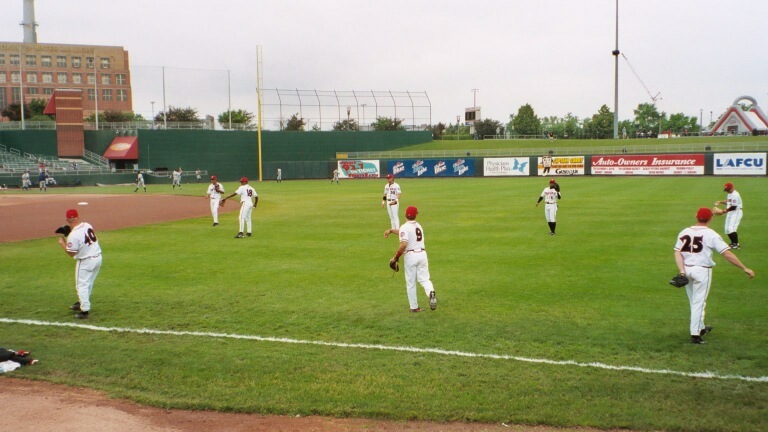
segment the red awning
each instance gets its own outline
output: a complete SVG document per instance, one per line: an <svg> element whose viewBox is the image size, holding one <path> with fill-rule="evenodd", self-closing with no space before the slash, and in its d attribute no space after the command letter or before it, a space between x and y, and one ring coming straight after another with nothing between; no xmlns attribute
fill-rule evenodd
<svg viewBox="0 0 768 432"><path fill-rule="evenodd" d="M114 139L103 155L106 158L110 160L138 160L138 136L123 136L121 137L115 137Z"/></svg>
<svg viewBox="0 0 768 432"><path fill-rule="evenodd" d="M46 105L44 109L43 114L48 115L56 115L56 103L55 101L56 97L56 93L55 90L53 94Z"/></svg>

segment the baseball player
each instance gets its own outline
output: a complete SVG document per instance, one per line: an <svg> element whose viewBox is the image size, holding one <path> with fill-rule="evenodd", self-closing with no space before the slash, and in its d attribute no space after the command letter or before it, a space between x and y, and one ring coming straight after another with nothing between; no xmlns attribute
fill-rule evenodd
<svg viewBox="0 0 768 432"><path fill-rule="evenodd" d="M172 186L174 190L177 184L180 190L182 189L181 185L181 181L182 171L180 167L177 171L175 168L172 174L173 180Z"/></svg>
<svg viewBox="0 0 768 432"><path fill-rule="evenodd" d="M31 184L29 172L28 170L27 171L26 169L22 175L22 189L25 190L29 190Z"/></svg>
<svg viewBox="0 0 768 432"><path fill-rule="evenodd" d="M392 260L398 261L401 256L405 254L404 263L407 294L411 312L422 312L418 305L416 286L417 281L424 289L429 299L430 309L435 310L437 306L436 292L430 279L427 254L425 248L425 237L423 227L415 220L418 213L417 207L411 206L406 209L405 215L407 220L405 224L398 228L393 228L384 232L385 239L391 234L398 234L400 241L398 249Z"/></svg>
<svg viewBox="0 0 768 432"><path fill-rule="evenodd" d="M734 189L734 185L729 182L724 185L724 190L727 194L726 200L720 200L715 202L715 205L722 204L726 205L725 211L726 215L725 222L725 227L724 231L731 241L730 248L733 249L739 249L740 247L737 230L743 215L742 202L739 192Z"/></svg>
<svg viewBox="0 0 768 432"><path fill-rule="evenodd" d="M712 326L705 326L704 321L706 302L711 287L712 269L715 264L712 258L712 251L720 253L728 262L739 268L751 278L755 276L754 272L741 263L737 256L731 252L729 247L715 231L708 227L713 214L710 208L700 208L696 214L697 224L681 231L678 235L674 250L675 260L679 273L686 275L690 281L686 288L687 295L689 299L691 312L690 319L690 342L696 344L706 343L701 337L712 330Z"/></svg>
<svg viewBox="0 0 768 432"><path fill-rule="evenodd" d="M276 182L279 183L282 181L282 171L280 167L277 168L276 177Z"/></svg>
<svg viewBox="0 0 768 432"><path fill-rule="evenodd" d="M47 191L47 184L48 174L46 170L42 169L41 169L38 176L38 180L40 191Z"/></svg>
<svg viewBox="0 0 768 432"><path fill-rule="evenodd" d="M391 223L391 229L397 229L400 227L399 216L399 202L401 195L401 190L399 185L394 181L394 177L391 173L386 176L388 182L385 186L381 206L386 207Z"/></svg>
<svg viewBox="0 0 768 432"><path fill-rule="evenodd" d="M554 179L550 179L549 185L541 194L536 204L537 207L543 199L545 202L545 217L550 229L550 236L555 236L556 224L557 204L556 200L561 199L561 194L556 188L556 183Z"/></svg>
<svg viewBox="0 0 768 432"><path fill-rule="evenodd" d="M240 179L241 186L234 192L221 200L222 207L227 199L236 195L240 195L241 207L239 217L239 231L235 238L243 238L244 224L247 228L247 237L251 237L252 233L252 212L258 202L258 196L254 188L249 185L247 176Z"/></svg>
<svg viewBox="0 0 768 432"><path fill-rule="evenodd" d="M208 187L207 192L205 198L210 200L210 205L211 211L213 218L213 227L218 226L218 211L220 203L221 198L224 191L224 188L222 184L218 183L217 178L214 174L211 178L211 183Z"/></svg>
<svg viewBox="0 0 768 432"><path fill-rule="evenodd" d="M75 318L82 319L87 319L91 308L90 297L94 283L102 265L102 252L93 228L89 223L80 221L78 212L74 208L66 211L66 221L72 230L66 238L62 236L58 238L58 242L68 255L77 260L76 269L76 290L79 301L70 306L70 310L77 311Z"/></svg>
<svg viewBox="0 0 768 432"><path fill-rule="evenodd" d="M143 176L143 174L139 172L137 175L136 183L136 187L134 191L135 192L137 192L139 188L143 188L145 193L147 192Z"/></svg>
<svg viewBox="0 0 768 432"><path fill-rule="evenodd" d="M199 183L201 179L201 172L198 168L195 172L196 179L197 183Z"/></svg>
<svg viewBox="0 0 768 432"><path fill-rule="evenodd" d="M339 184L339 171L338 169L334 169L333 173L333 177L331 181L331 185L334 181L338 184Z"/></svg>

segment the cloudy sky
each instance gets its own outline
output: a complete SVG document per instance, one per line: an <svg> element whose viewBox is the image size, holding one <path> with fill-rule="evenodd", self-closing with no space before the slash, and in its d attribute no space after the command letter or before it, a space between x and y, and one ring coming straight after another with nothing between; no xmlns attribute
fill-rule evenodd
<svg viewBox="0 0 768 432"><path fill-rule="evenodd" d="M261 47L263 89L311 90L299 99L283 93L284 116L298 111L313 124L322 116L325 129L352 105L352 117L361 119L360 106L364 102L366 122L371 122L376 104L381 105L381 115L393 116L385 108L396 104L399 118L414 118L416 123L454 123L467 107L481 106L481 116L505 122L523 104L530 103L538 116L591 116L604 104L614 107L615 0L388 0L241 0L219 1L179 0L131 0L116 8L116 2L100 0L36 0L37 42L121 46L130 52L134 111L150 118L154 100L156 112L163 108L162 72L165 67L167 105L196 107L200 114L218 115L230 106L256 112L257 46ZM619 118L633 118L632 109L658 95L659 110L699 117L701 112L705 126L741 95L753 96L764 109L768 106L768 54L764 51L768 35L768 0L619 0L619 48L626 58L619 56ZM22 42L23 0L2 0L0 15L0 41ZM264 91L265 111L272 111L278 99L277 92ZM319 113L311 105L335 105L334 89L342 109L324 107ZM392 90L395 102L381 94ZM351 91L360 96L356 106Z"/></svg>

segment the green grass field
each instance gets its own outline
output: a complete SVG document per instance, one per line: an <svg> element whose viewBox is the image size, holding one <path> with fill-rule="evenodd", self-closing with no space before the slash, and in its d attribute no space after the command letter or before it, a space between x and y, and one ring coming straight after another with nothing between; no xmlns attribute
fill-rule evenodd
<svg viewBox="0 0 768 432"><path fill-rule="evenodd" d="M389 221L380 203L384 180L343 181L337 187L326 180L253 183L261 198L254 214L254 238L236 240L237 212L225 214L219 227L211 228L209 217L113 231L98 231L105 261L92 296L92 318L76 323L67 307L74 301L73 264L52 238L0 244L0 330L2 346L30 349L42 364L13 372L13 376L106 390L110 395L160 407L277 414L531 424L684 431L768 431L768 293L766 289L768 233L761 228L768 206L765 198L766 178L732 178L745 201L738 256L758 274L753 281L718 256L707 312L707 324L715 327L704 346L688 344L688 303L685 293L666 283L676 272L672 251L678 231L692 223L696 209L724 198L722 178L585 178L563 178L557 237L550 237L542 208L534 205L547 180L538 178L403 179L402 214L409 204L418 206L440 306L429 312L423 289L418 290L423 313L409 313L402 274L393 275L386 265L396 248L396 240L382 238ZM101 328L150 329L157 334L11 322L7 319L80 324ZM203 196L205 185L189 184L183 193ZM285 339L237 339L223 334ZM168 187L150 185L150 192L168 192ZM591 363L638 369L605 369ZM715 219L713 228L722 233L722 219ZM78 187L78 194L97 190Z"/></svg>

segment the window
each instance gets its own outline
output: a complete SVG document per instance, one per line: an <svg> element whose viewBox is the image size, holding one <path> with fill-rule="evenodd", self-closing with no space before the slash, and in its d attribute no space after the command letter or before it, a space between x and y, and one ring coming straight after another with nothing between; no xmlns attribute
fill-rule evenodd
<svg viewBox="0 0 768 432"><path fill-rule="evenodd" d="M46 95L52 95L54 91L54 89L52 88L43 88L43 94Z"/></svg>
<svg viewBox="0 0 768 432"><path fill-rule="evenodd" d="M72 67L75 68L80 68L81 66L81 57L77 56L78 57L72 57L71 62Z"/></svg>
<svg viewBox="0 0 768 432"><path fill-rule="evenodd" d="M39 88L35 87L29 87L25 90L27 90L27 94L34 95L40 94L39 93Z"/></svg>
<svg viewBox="0 0 768 432"><path fill-rule="evenodd" d="M126 75L124 74L116 74L116 84L119 85L125 85L127 84Z"/></svg>
<svg viewBox="0 0 768 432"><path fill-rule="evenodd" d="M66 84L67 82L67 73L62 72L58 72L60 73L57 73L57 82L61 84Z"/></svg>
<svg viewBox="0 0 768 432"><path fill-rule="evenodd" d="M102 86L103 85L110 85L111 83L111 75L107 74L102 74L101 79Z"/></svg>
<svg viewBox="0 0 768 432"><path fill-rule="evenodd" d="M20 63L20 56L17 54L10 54L10 58L9 56L10 61L10 65L19 65Z"/></svg>
<svg viewBox="0 0 768 432"><path fill-rule="evenodd" d="M5 87L0 87L0 110L4 110L7 106L6 89Z"/></svg>
<svg viewBox="0 0 768 432"><path fill-rule="evenodd" d="M88 100L92 100L91 101L95 100L95 89L88 89Z"/></svg>
<svg viewBox="0 0 768 432"><path fill-rule="evenodd" d="M5 65L5 54L1 53L0 54L0 65Z"/></svg>
<svg viewBox="0 0 768 432"><path fill-rule="evenodd" d="M66 68L67 66L66 56L57 56L57 67L60 68Z"/></svg>
<svg viewBox="0 0 768 432"><path fill-rule="evenodd" d="M110 69L110 59L108 58L101 58L101 68L104 69Z"/></svg>
<svg viewBox="0 0 768 432"><path fill-rule="evenodd" d="M26 65L29 66L36 66L37 62L37 57L34 55L26 55Z"/></svg>
<svg viewBox="0 0 768 432"><path fill-rule="evenodd" d="M20 72L16 71L12 71L11 74L11 82L14 83L19 83L20 81Z"/></svg>
<svg viewBox="0 0 768 432"><path fill-rule="evenodd" d="M110 89L103 89L102 92L102 100L107 101L112 101L112 90Z"/></svg>
<svg viewBox="0 0 768 432"><path fill-rule="evenodd" d="M6 83L7 77L5 72L0 72L0 83Z"/></svg>
<svg viewBox="0 0 768 432"><path fill-rule="evenodd" d="M75 84L82 84L82 74L80 73L73 73L72 76L72 82Z"/></svg>
<svg viewBox="0 0 768 432"><path fill-rule="evenodd" d="M94 58L92 57L86 57L86 68L93 68L94 66Z"/></svg>
<svg viewBox="0 0 768 432"><path fill-rule="evenodd" d="M125 89L118 89L117 91L116 89L117 95L117 100L123 102L127 101L127 90Z"/></svg>
<svg viewBox="0 0 768 432"><path fill-rule="evenodd" d="M37 73L31 72L27 72L27 82L30 83L37 83Z"/></svg>
<svg viewBox="0 0 768 432"><path fill-rule="evenodd" d="M94 73L88 73L87 76L87 83L90 84L95 84L96 82L96 78Z"/></svg>
<svg viewBox="0 0 768 432"><path fill-rule="evenodd" d="M45 83L53 83L53 74L50 72L43 72L42 75L42 82Z"/></svg>
<svg viewBox="0 0 768 432"><path fill-rule="evenodd" d="M41 66L44 67L51 67L52 63L51 56L49 55L45 55L41 56Z"/></svg>
<svg viewBox="0 0 768 432"><path fill-rule="evenodd" d="M18 87L13 87L12 90L12 98L11 103L20 103L21 100L20 93L21 95L20 90Z"/></svg>

